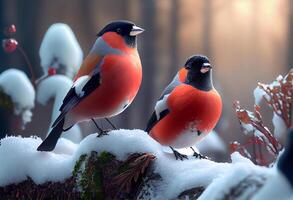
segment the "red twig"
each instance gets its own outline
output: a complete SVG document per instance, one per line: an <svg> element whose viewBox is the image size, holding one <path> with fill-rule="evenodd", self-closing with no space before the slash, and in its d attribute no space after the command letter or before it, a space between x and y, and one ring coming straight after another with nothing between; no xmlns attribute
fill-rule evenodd
<svg viewBox="0 0 293 200"><path fill-rule="evenodd" d="M259 88L266 92L266 95L264 96L263 97L266 102L274 111L279 117L283 119L286 126L288 128L293 125L292 124L292 104L293 82L293 69L291 69L288 74L284 77L276 81L278 81L278 85L272 86L266 84L260 83L258 83Z"/></svg>

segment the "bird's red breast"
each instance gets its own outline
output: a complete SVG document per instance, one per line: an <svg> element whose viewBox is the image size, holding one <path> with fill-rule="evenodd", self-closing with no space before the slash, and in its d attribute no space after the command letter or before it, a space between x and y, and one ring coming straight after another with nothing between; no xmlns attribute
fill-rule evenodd
<svg viewBox="0 0 293 200"><path fill-rule="evenodd" d="M215 126L221 114L222 107L222 103L221 98L217 91L214 88L210 91L205 91L199 90L187 84L183 84L176 87L172 92L168 98L167 103L170 113L158 122L152 129L150 133L152 137L156 139L159 142L164 145L169 145L174 142L179 135L185 132L191 127L206 133L211 131Z"/></svg>

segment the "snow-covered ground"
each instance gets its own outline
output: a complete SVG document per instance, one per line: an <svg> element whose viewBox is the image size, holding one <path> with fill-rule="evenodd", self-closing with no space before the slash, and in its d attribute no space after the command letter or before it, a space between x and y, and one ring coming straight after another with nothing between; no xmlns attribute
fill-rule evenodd
<svg viewBox="0 0 293 200"><path fill-rule="evenodd" d="M33 115L31 111L34 107L35 93L35 91L30 81L24 72L21 71L17 69L8 69L0 74L0 91L2 91L11 98L12 101L14 105L14 114L17 115L21 116L22 118L23 125L31 121L32 115Z"/></svg>
<svg viewBox="0 0 293 200"><path fill-rule="evenodd" d="M264 167L256 166L238 153L232 154L232 163L219 163L208 160L198 160L189 155L189 160L180 161L175 159L173 154L164 152L162 147L145 132L141 130L116 130L110 132L108 136L104 136L99 139L96 134L89 135L85 138L77 145L63 138L59 140L56 149L52 152L36 152L37 146L43 141L37 137L24 138L20 137L6 137L1 141L0 152L0 186L2 186L23 181L30 177L35 183L40 184L49 181L61 181L71 176L71 173L76 162L82 154L88 154L92 151L101 152L106 151L115 155L118 160L125 160L131 153L148 152L154 154L156 158L154 166L154 171L160 174L163 180L157 190L153 195L152 199L171 199L176 197L183 191L197 187L207 187L206 191L202 194L201 199L211 199L217 195L223 194L234 185L250 174L268 177L272 176L273 170Z"/></svg>

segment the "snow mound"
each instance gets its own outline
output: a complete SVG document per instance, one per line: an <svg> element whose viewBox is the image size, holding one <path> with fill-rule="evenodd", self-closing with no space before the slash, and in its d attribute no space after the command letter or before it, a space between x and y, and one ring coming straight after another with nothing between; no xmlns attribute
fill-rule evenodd
<svg viewBox="0 0 293 200"><path fill-rule="evenodd" d="M229 197L232 199L251 199L257 189L253 184L254 183L261 184L265 182L263 177L267 177L270 172L269 168L262 167L258 167L254 165L245 163L234 164L236 165L232 168L230 168L229 172L223 176L215 179L213 181L209 186L203 193L199 198L199 200L222 199L229 199ZM237 191L238 189L239 194L231 197L231 190ZM244 188L245 192L241 193Z"/></svg>
<svg viewBox="0 0 293 200"><path fill-rule="evenodd" d="M83 53L79 44L71 28L66 24L61 23L57 23L50 26L45 35L42 42L40 47L39 54L41 61L41 65L45 73L47 73L49 67L57 68L57 72L64 74L69 77L73 77L80 66L83 58Z"/></svg>
<svg viewBox="0 0 293 200"><path fill-rule="evenodd" d="M48 102L50 99L54 99L54 103L51 120L50 126L48 132L48 134L51 130L51 126L60 113L59 109L62 103L64 98L69 90L73 84L73 81L67 77L63 75L54 75L42 80L39 84L37 90L37 102L45 106ZM82 139L82 135L80 127L76 125L69 130L63 133L61 136L70 140L75 143L79 143Z"/></svg>
<svg viewBox="0 0 293 200"><path fill-rule="evenodd" d="M255 200L274 200L278 199L283 200L292 200L293 198L293 190L291 186L284 175L281 173L277 171L275 171L275 173L266 183L260 190L252 199Z"/></svg>
<svg viewBox="0 0 293 200"><path fill-rule="evenodd" d="M54 152L46 154L35 150L42 141L40 138L34 137L27 138L17 137L12 137L7 137L1 140L0 153L0 186L4 186L8 184L17 183L21 182L27 179L29 176L35 183L40 184L50 180L55 181L61 181L71 176L72 166L75 164L70 155L66 154L59 154ZM65 149L69 148L69 143L63 143L64 146L61 151L59 146L60 142L59 141L57 145L58 152L61 152Z"/></svg>
<svg viewBox="0 0 293 200"><path fill-rule="evenodd" d="M241 178L250 173L268 176L269 170L263 167L256 166L247 159L236 153L232 155L233 163L218 163L210 160L198 159L189 156L189 160L179 161L175 159L173 154L164 152L162 146L154 140L145 132L141 130L117 130L109 132L109 135L98 138L96 134L89 135L81 141L79 145L74 144L65 139L60 139L54 152L40 152L36 151L37 146L43 141L36 137L27 138L15 137L6 137L1 141L0 152L0 186L4 186L13 183L18 183L25 180L29 177L36 183L39 184L49 181L61 181L70 177L76 162L82 154L88 154L94 151L100 153L105 151L115 155L118 160L125 160L131 153L153 153L156 157L153 167L154 173L158 173L162 178L158 186L154 192L152 199L171 199L175 198L182 192L189 189L199 187L207 187L208 192L204 192L202 199L211 199L208 193L223 194L227 185L230 187L234 183L241 180Z"/></svg>
<svg viewBox="0 0 293 200"><path fill-rule="evenodd" d="M35 91L30 81L24 72L21 71L16 69L9 69L1 73L0 78L0 90L1 90L6 94L11 97L12 102L13 100L14 108L14 112L17 116L18 115L22 116L22 119L23 125L31 121L32 114L31 110L34 108L35 92Z"/></svg>

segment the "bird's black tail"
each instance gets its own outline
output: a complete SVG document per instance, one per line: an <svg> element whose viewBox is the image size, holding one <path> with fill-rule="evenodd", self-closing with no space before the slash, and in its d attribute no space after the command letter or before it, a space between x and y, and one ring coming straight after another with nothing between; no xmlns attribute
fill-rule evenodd
<svg viewBox="0 0 293 200"><path fill-rule="evenodd" d="M61 135L63 131L63 127L65 119L64 118L58 122L54 127L46 138L37 149L39 151L52 151L55 147L59 138Z"/></svg>

